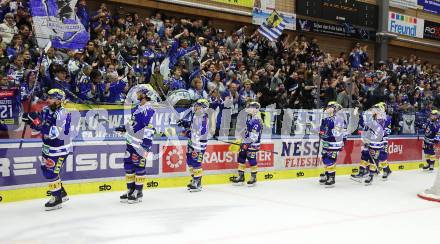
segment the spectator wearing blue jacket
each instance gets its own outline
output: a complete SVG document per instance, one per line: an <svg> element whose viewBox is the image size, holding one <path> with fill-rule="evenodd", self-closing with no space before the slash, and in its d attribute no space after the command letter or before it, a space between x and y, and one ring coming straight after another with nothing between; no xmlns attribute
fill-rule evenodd
<svg viewBox="0 0 440 244"><path fill-rule="evenodd" d="M171 78L165 85L167 85L169 89L169 92L180 89L187 89L186 83L184 79L181 77L182 71L180 68L176 68L172 77Z"/></svg>
<svg viewBox="0 0 440 244"><path fill-rule="evenodd" d="M142 83L148 83L152 74L152 66L153 62L149 62L148 58L149 57L144 55L142 56L141 56L139 64L136 64L133 68L134 74L135 72L136 77L139 77L139 82Z"/></svg>
<svg viewBox="0 0 440 244"><path fill-rule="evenodd" d="M124 80L119 78L117 73L113 72L109 72L111 73L107 73L107 80L105 85L105 89L104 96L107 103L119 103L123 102L125 92L127 92L127 88L128 88L127 84Z"/></svg>
<svg viewBox="0 0 440 244"><path fill-rule="evenodd" d="M349 60L352 68L358 69L358 68L362 67L362 54L358 47L356 47L358 46L354 47L351 53L350 52Z"/></svg>
<svg viewBox="0 0 440 244"><path fill-rule="evenodd" d="M177 38L179 38L181 34L179 34L175 39L170 49L169 50L168 54L170 62L169 63L169 68L172 69L175 67L178 62L180 58L189 53L189 52L196 51L200 54L200 46L197 44L191 47L188 46L188 40L184 39L181 41Z"/></svg>

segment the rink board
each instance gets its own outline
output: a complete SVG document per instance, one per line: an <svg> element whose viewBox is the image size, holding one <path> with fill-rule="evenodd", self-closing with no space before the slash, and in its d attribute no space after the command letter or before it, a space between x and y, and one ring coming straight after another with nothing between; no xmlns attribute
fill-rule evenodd
<svg viewBox="0 0 440 244"><path fill-rule="evenodd" d="M126 189L124 180L123 161L125 154L125 142L121 140L100 142L92 141L75 142L74 152L68 158L62 169L62 178L66 189L70 195L116 191L122 191ZM0 158L0 203L11 202L32 199L43 198L48 196L46 180L41 176L41 143L35 142L25 142L22 149L18 149L18 143L1 144L0 153L6 157ZM288 139L268 139L263 141L262 150L257 157L259 164L258 181L317 177L322 171L322 163L317 154L319 144L317 138L290 138ZM153 147L153 152L156 158L148 158L146 189L169 187L185 187L189 181L185 160L186 156L186 141L158 141ZM210 141L205 156L203 166L204 170L203 185L228 184L236 172L237 162L237 155L229 150L228 144L217 141ZM390 139L390 149L389 160L392 170L412 170L421 168L423 157L421 151L421 141L414 137L398 137ZM352 138L347 141L345 148L338 156L338 162L337 175L344 175L350 174L357 171L357 164L352 163L360 161L361 142L360 138Z"/></svg>

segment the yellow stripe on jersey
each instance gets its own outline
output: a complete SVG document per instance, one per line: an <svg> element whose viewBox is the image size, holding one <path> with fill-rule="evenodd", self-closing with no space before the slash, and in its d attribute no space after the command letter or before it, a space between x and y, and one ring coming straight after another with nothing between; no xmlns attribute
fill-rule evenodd
<svg viewBox="0 0 440 244"><path fill-rule="evenodd" d="M238 170L241 171L245 171L246 167L246 165L245 164L239 163L238 166Z"/></svg>
<svg viewBox="0 0 440 244"><path fill-rule="evenodd" d="M146 180L146 176L144 175L138 176L140 175L136 175L135 178L135 183L136 185L140 185L144 184L145 180Z"/></svg>
<svg viewBox="0 0 440 244"><path fill-rule="evenodd" d="M258 166L252 166L251 165L250 170L252 173L256 173L258 170Z"/></svg>
<svg viewBox="0 0 440 244"><path fill-rule="evenodd" d="M59 178L58 180L51 182L48 183L49 190L52 191L56 191L61 189L61 181Z"/></svg>
<svg viewBox="0 0 440 244"><path fill-rule="evenodd" d="M133 174L126 174L125 177L126 183L133 183L135 180L135 175Z"/></svg>
<svg viewBox="0 0 440 244"><path fill-rule="evenodd" d="M199 169L194 169L194 177L201 177L202 176L202 172L203 172L202 168L197 168Z"/></svg>

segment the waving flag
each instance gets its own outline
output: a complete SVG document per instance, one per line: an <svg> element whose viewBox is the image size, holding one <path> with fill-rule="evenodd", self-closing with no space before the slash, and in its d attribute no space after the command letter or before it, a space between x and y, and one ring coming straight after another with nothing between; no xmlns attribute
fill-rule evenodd
<svg viewBox="0 0 440 244"><path fill-rule="evenodd" d="M282 33L286 25L285 19L274 10L271 15L267 18L265 22L261 25L260 26L258 30L260 34L261 34L267 38L271 41L274 41L278 39L278 38Z"/></svg>
<svg viewBox="0 0 440 244"><path fill-rule="evenodd" d="M30 4L37 41L40 48L44 48L50 41L53 47L58 48L78 49L84 47L87 43L89 39L89 34L74 11L77 0L30 0Z"/></svg>

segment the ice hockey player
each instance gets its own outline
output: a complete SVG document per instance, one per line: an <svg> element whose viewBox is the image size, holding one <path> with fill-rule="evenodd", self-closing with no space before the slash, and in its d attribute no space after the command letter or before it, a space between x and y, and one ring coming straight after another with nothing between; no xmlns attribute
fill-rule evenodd
<svg viewBox="0 0 440 244"><path fill-rule="evenodd" d="M146 162L148 155L151 151L153 138L155 133L155 130L152 124L152 118L155 112L150 103L151 99L153 95L149 89L145 87L140 87L136 94L139 103L131 110L131 118L128 124L124 125L121 125L115 129L117 132L126 133L126 157L124 160L124 166L127 189L128 192L119 197L122 203L135 203L142 202L143 192L143 187L146 177Z"/></svg>
<svg viewBox="0 0 440 244"><path fill-rule="evenodd" d="M385 112L381 109L375 106L368 110L365 116L364 127L364 131L362 134L362 139L368 151L368 165L367 167L369 172L364 181L365 185L371 185L373 181L375 175L379 173L378 169L381 152L383 153L385 143L383 138L385 134L384 130L385 126L386 116ZM357 179L358 183L362 181L362 177Z"/></svg>
<svg viewBox="0 0 440 244"><path fill-rule="evenodd" d="M186 129L181 133L188 138L187 150L186 157L188 167L192 177L191 182L187 185L189 192L198 192L202 190L202 165L204 153L205 153L208 139L208 135L209 117L207 111L209 107L209 103L207 99L199 99L194 103L193 108L186 118L178 121L178 125Z"/></svg>
<svg viewBox="0 0 440 244"><path fill-rule="evenodd" d="M45 210L49 211L62 208L62 203L69 199L61 181L60 172L63 164L72 148L71 139L71 124L72 118L71 114L62 106L66 96L63 90L57 89L52 89L48 91L48 105L43 108L41 112L36 112L24 113L22 118L23 122L29 124L31 128L40 132L42 136L43 143L42 152L42 162L41 169L45 178L49 180L49 190L51 193L51 198L45 205Z"/></svg>
<svg viewBox="0 0 440 244"><path fill-rule="evenodd" d="M382 180L386 181L392 172L389 166L388 159L388 138L391 133L391 124L392 120L391 116L387 115L386 112L386 104L383 102L381 102L372 107L380 109L383 112L385 116L385 120L383 123L383 141L384 143L383 150L380 151L379 156L379 166L382 170L383 172L382 176Z"/></svg>
<svg viewBox="0 0 440 244"><path fill-rule="evenodd" d="M246 160L248 160L250 166L251 174L251 179L247 183L248 186L255 186L257 179L257 154L260 148L260 144L261 138L263 121L262 121L259 110L260 110L261 106L257 101L253 101L248 103L245 110L248 114L246 125L243 138L240 143L240 147L238 157L238 177L234 178L232 181L234 185L240 185L244 184L245 180L245 176L244 175L246 167Z"/></svg>
<svg viewBox="0 0 440 244"><path fill-rule="evenodd" d="M324 118L321 124L320 129L320 135L322 142L322 160L325 167L325 173L320 174L320 178L319 183L328 187L333 187L335 183L336 163L338 152L342 150L344 143L344 137L346 136L344 130L345 124L342 116L338 116L337 112L343 109L341 105L334 101L330 101L326 107L325 112L329 117Z"/></svg>
<svg viewBox="0 0 440 244"><path fill-rule="evenodd" d="M372 107L371 109L365 112L360 122L360 126L364 132L370 134L365 134L363 142L364 144L362 148L360 165L359 166L358 174L352 174L351 177L354 180L361 183L363 178L369 177L370 167L372 164L376 165L376 160L383 171L382 179L387 180L389 176L392 172L389 166L388 161L388 137L391 133L391 117L386 114L386 103L380 102ZM367 139L372 136L371 132L375 133L369 128L374 124L376 125L376 130L380 131L380 133L383 133L382 140L382 144L376 144L375 148L380 148L379 153L377 157L372 158L371 153L377 150L370 148L369 144L371 141ZM378 118L377 123L371 122L373 117Z"/></svg>
<svg viewBox="0 0 440 244"><path fill-rule="evenodd" d="M436 144L440 141L440 129L439 116L440 112L437 110L432 110L430 115L430 119L423 125L424 131L424 138L423 149L425 156L427 164L423 166L423 170L431 172L434 170L434 166L436 159L435 151L434 146Z"/></svg>

